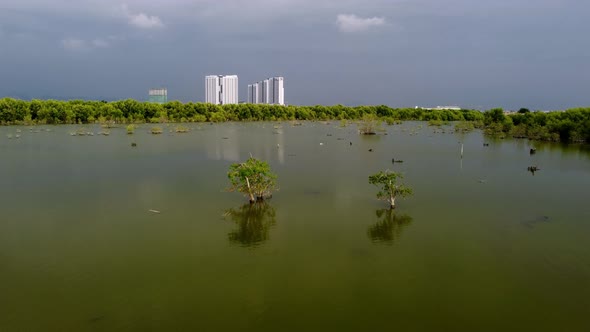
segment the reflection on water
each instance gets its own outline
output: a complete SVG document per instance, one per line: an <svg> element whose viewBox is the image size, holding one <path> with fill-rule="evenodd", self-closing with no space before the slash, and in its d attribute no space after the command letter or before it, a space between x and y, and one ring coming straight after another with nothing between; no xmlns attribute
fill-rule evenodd
<svg viewBox="0 0 590 332"><path fill-rule="evenodd" d="M400 236L405 227L412 223L412 217L405 215L399 215L395 213L395 210L391 209L382 209L376 211L376 216L381 220L369 227L368 232L367 230L368 235L374 243L378 243L393 244Z"/></svg>
<svg viewBox="0 0 590 332"><path fill-rule="evenodd" d="M274 208L266 202L262 201L251 204L249 203L235 209L230 209L226 211L224 215L236 223L238 228L228 234L230 243L246 247L256 247L268 240L270 228L276 223L276 213Z"/></svg>
<svg viewBox="0 0 590 332"><path fill-rule="evenodd" d="M243 125L229 123L225 126L215 126L205 137L205 147L208 160L221 160L233 162L237 162L246 155L253 155L259 158L267 160L277 160L281 165L285 163L285 135L281 125L277 125L273 127L268 127L264 125L254 124L256 132L256 135L249 135L243 131ZM246 137L248 141L254 143L246 150L243 149Z"/></svg>

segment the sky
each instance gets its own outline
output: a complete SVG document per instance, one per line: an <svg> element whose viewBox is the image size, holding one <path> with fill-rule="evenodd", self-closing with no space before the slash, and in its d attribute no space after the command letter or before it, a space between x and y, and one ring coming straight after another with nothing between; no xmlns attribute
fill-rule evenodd
<svg viewBox="0 0 590 332"><path fill-rule="evenodd" d="M590 105L590 29L587 24L590 2L586 0L126 0L0 0L0 97L115 100L130 98L146 101L148 88L167 87L169 100L204 101L204 76L211 74L235 74L239 76L239 100L246 100L247 84L273 76L285 77L285 102L296 105L331 104L382 104L398 107L453 105L469 108L488 109L493 107L543 109L562 109Z"/></svg>

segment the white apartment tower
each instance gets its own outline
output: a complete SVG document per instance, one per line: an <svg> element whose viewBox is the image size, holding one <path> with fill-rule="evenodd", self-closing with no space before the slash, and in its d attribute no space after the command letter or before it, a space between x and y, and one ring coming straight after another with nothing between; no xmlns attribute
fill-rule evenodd
<svg viewBox="0 0 590 332"><path fill-rule="evenodd" d="M238 104L238 75L210 75L205 78L205 97L207 103L218 104Z"/></svg>
<svg viewBox="0 0 590 332"><path fill-rule="evenodd" d="M269 104L284 105L284 77L272 77L274 78L269 78L254 84L248 85L248 102L255 104Z"/></svg>
<svg viewBox="0 0 590 332"><path fill-rule="evenodd" d="M274 104L283 105L285 104L284 99L284 78L282 77L276 77L269 79L269 80L271 84L272 85L270 89L271 91L270 95L272 98L272 100L269 96L269 104Z"/></svg>

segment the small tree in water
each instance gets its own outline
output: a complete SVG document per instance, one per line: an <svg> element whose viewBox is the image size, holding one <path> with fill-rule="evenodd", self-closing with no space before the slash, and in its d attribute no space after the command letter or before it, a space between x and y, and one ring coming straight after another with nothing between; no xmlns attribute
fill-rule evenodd
<svg viewBox="0 0 590 332"><path fill-rule="evenodd" d="M373 175L369 176L369 183L374 185L380 188L380 190L377 194L378 199L389 201L391 210L395 208L395 200L398 196L403 197L409 196L413 194L412 189L401 184L397 184L397 180L403 178L403 175L401 173L391 172L389 170L381 171Z"/></svg>
<svg viewBox="0 0 590 332"><path fill-rule="evenodd" d="M380 126L381 122L377 117L375 114L372 114L368 113L363 115L362 119L359 126L359 133L363 135L376 135L377 131L381 130Z"/></svg>
<svg viewBox="0 0 590 332"><path fill-rule="evenodd" d="M231 184L229 191L235 191L243 193L249 198L250 203L264 200L272 195L272 191L276 190L276 182L277 176L271 172L270 167L266 162L250 157L245 163L236 163L231 165L227 174Z"/></svg>

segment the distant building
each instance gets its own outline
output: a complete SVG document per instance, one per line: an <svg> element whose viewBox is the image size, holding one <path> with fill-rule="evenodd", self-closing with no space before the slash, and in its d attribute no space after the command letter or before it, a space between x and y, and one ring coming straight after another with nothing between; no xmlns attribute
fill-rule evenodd
<svg viewBox="0 0 590 332"><path fill-rule="evenodd" d="M248 85L248 90L247 103L255 104L259 104L260 103L262 94L261 93L261 84L257 83L252 84Z"/></svg>
<svg viewBox="0 0 590 332"><path fill-rule="evenodd" d="M285 104L284 97L284 78L282 77L275 77L271 79L272 86L271 91L272 89L271 97L272 95L272 102L268 102L274 104L283 105Z"/></svg>
<svg viewBox="0 0 590 332"><path fill-rule="evenodd" d="M156 88L154 89L149 89L149 95L148 100L149 102L160 103L166 103L167 101L167 88Z"/></svg>
<svg viewBox="0 0 590 332"><path fill-rule="evenodd" d="M421 108L419 109L428 110L460 110L463 108L456 106L438 106L433 108L429 108L423 107L415 106L416 109Z"/></svg>
<svg viewBox="0 0 590 332"><path fill-rule="evenodd" d="M218 104L238 104L238 75L210 75L205 77L205 100L207 103Z"/></svg>
<svg viewBox="0 0 590 332"><path fill-rule="evenodd" d="M257 104L269 104L284 105L284 77L272 77L259 82L248 85L248 103Z"/></svg>

